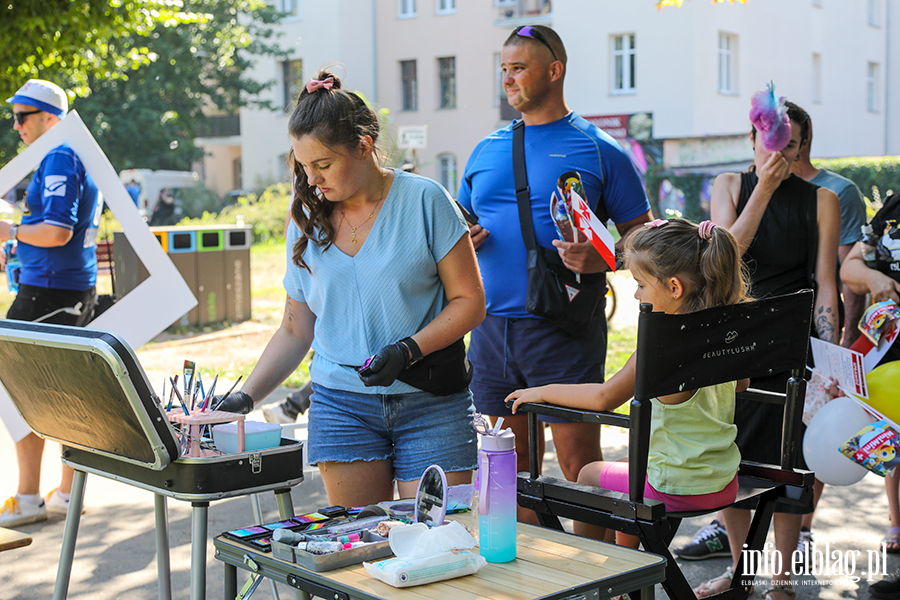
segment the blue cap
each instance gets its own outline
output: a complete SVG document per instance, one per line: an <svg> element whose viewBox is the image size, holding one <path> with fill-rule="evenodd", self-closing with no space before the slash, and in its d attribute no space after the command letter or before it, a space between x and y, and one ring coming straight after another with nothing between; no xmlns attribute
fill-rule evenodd
<svg viewBox="0 0 900 600"><path fill-rule="evenodd" d="M6 102L10 104L20 104L34 107L61 118L65 117L68 109L68 100L64 90L52 82L36 79L32 79L20 88L13 97L7 99Z"/></svg>

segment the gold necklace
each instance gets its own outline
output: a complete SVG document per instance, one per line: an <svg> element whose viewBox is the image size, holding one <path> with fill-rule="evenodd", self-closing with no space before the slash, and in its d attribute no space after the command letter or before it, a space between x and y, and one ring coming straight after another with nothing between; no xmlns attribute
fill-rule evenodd
<svg viewBox="0 0 900 600"><path fill-rule="evenodd" d="M356 232L359 228L366 224L374 215L375 209L373 209L365 220L357 226L355 227L345 218L343 205L341 208L341 215L342 221L346 221L351 231L351 244L357 244Z"/></svg>
<svg viewBox="0 0 900 600"><path fill-rule="evenodd" d="M351 244L355 244L358 243L356 236L357 230L366 224L373 217L375 212L383 199L385 198L384 190L387 177L383 175L383 179L381 193L381 198L377 201L375 206L364 221L355 227L350 223L349 219L345 219L344 208L342 204L340 209L342 222L346 221L351 231Z"/></svg>

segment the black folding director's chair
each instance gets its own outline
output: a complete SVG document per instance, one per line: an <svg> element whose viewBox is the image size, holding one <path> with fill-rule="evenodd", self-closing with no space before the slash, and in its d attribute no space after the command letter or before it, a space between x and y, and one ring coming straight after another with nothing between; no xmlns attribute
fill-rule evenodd
<svg viewBox="0 0 900 600"><path fill-rule="evenodd" d="M793 468L795 456L799 450L801 417L806 385L804 378L814 293L808 289L794 294L680 315L652 312L652 305L642 303L639 316L635 392L629 416L612 413L582 411L544 404L523 404L518 409L529 414L530 473L518 473L518 504L535 511L542 526L563 530L558 517L570 518L638 536L644 549L667 558L665 589L671 600L694 599L692 588L668 549L682 519L719 511L666 512L663 503L643 498L647 466L651 407L650 398L750 377L751 389L738 396L737 402L751 400L784 404L780 466L740 461L738 502L756 499L756 509L745 544L748 551L762 550L777 502L811 506L814 473ZM622 494L538 474L538 436L543 434L536 415L543 414L583 422L614 425L629 428L629 494ZM749 595L756 565L743 565L743 554L737 565L730 588L714 598L745 599ZM784 395L752 389L753 378L791 371ZM652 589L644 591L644 597L652 597Z"/></svg>

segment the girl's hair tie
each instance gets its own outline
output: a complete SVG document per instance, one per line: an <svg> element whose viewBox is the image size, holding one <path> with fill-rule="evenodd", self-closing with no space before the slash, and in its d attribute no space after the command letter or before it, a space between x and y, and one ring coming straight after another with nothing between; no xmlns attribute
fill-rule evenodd
<svg viewBox="0 0 900 600"><path fill-rule="evenodd" d="M328 77L323 80L310 79L307 83L306 88L307 93L312 93L318 89L323 88L327 90L331 89L334 83L333 77Z"/></svg>
<svg viewBox="0 0 900 600"><path fill-rule="evenodd" d="M656 219L649 222L644 222L644 227L649 228L655 228L663 226L670 222L667 220L660 219Z"/></svg>
<svg viewBox="0 0 900 600"><path fill-rule="evenodd" d="M712 232L715 226L715 224L709 220L705 220L699 224L698 229L698 234L701 239L709 241L712 236Z"/></svg>

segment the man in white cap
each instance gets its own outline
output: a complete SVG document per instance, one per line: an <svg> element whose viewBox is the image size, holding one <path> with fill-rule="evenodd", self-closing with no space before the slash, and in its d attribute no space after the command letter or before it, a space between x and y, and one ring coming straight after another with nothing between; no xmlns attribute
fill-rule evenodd
<svg viewBox="0 0 900 600"><path fill-rule="evenodd" d="M96 237L102 205L102 197L76 154L65 143L46 153L27 188L21 225L8 220L0 220L0 242L14 239L21 264L18 294L6 316L10 319L83 326L91 319L96 299ZM49 512L63 514L67 512L73 476L72 468L64 467L60 486L42 499L39 489L43 440L32 432L16 442L19 476L17 493L0 508L0 527L15 526L45 520ZM60 87L48 81L32 79L6 101L13 106L14 128L27 146L31 144L66 117L68 106L66 94Z"/></svg>

